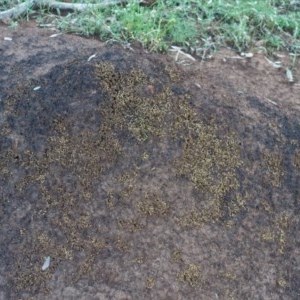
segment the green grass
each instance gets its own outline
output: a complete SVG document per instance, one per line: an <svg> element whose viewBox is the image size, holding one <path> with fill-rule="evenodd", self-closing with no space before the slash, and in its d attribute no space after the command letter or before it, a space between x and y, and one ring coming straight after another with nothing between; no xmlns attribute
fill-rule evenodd
<svg viewBox="0 0 300 300"><path fill-rule="evenodd" d="M134 0L124 6L114 6L104 9L89 9L82 13L70 13L65 16L58 15L54 17L56 26L64 31L77 33L86 36L96 36L104 41L113 40L127 43L138 42L152 51L164 51L171 45L183 46L186 50L203 57L204 53L210 53L223 46L228 46L239 52L251 51L255 48L261 48L269 53L275 50L285 50L297 57L300 53L300 0L214 0L183 0L179 1L171 0L157 0L155 6L141 7L138 2ZM51 12L43 10L38 19L42 22L41 18L49 18ZM89 0L90 4L98 1ZM29 9L28 14L34 12Z"/></svg>

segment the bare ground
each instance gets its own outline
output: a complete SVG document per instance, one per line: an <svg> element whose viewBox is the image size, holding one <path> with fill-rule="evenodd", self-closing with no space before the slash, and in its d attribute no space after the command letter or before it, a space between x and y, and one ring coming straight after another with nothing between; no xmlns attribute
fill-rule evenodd
<svg viewBox="0 0 300 300"><path fill-rule="evenodd" d="M300 110L299 63L294 72L295 83L287 82L284 68L274 69L260 53L249 59L239 59L229 50L220 51L212 61L194 62L187 66L175 64L171 56L150 54L139 48L127 49L72 35L49 36L56 32L37 28L34 23L27 23L16 30L0 28L0 246L0 299L282 299L300 299L300 222ZM42 271L46 256L51 258L49 267ZM288 54L279 58L288 68Z"/></svg>

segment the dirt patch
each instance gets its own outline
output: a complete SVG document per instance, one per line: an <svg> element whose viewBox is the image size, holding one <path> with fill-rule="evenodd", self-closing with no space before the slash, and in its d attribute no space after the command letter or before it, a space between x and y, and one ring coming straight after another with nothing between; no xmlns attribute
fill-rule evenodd
<svg viewBox="0 0 300 300"><path fill-rule="evenodd" d="M233 60L231 52L221 51L213 61L182 67L175 65L170 57L148 54L140 49L126 50L119 46L106 46L96 41L65 35L50 38L51 31L34 27L34 22L13 32L1 27L0 121L1 255L0 299L286 299L299 299L299 233L300 131L298 86L287 83L282 72L270 68L263 57L258 56L250 60ZM46 257L50 257L50 266L44 265ZM3 41L4 36L11 36L13 41Z"/></svg>

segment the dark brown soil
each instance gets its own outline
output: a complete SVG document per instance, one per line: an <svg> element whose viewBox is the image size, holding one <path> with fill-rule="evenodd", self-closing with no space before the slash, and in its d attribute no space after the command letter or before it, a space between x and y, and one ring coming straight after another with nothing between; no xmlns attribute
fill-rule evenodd
<svg viewBox="0 0 300 300"><path fill-rule="evenodd" d="M170 56L150 54L140 48L126 49L117 45L104 45L97 41L70 35L50 36L54 31L37 28L34 23L27 23L14 31L0 26L0 256L0 299L262 299L300 299L300 184L300 86L286 81L284 68L275 70L260 53L249 59L238 59L228 50L220 51L212 61L194 62L187 66L176 64ZM46 257L50 257L50 267L42 270ZM294 71L295 80L300 77L299 66ZM282 65L288 66L287 54ZM12 42L3 38L12 36Z"/></svg>

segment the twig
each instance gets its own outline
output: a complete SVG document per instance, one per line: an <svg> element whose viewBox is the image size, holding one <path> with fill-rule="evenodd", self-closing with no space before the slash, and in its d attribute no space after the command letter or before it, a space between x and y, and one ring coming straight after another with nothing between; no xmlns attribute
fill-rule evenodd
<svg viewBox="0 0 300 300"><path fill-rule="evenodd" d="M276 106L278 106L278 104L270 99L266 97L264 97L267 101Z"/></svg>

